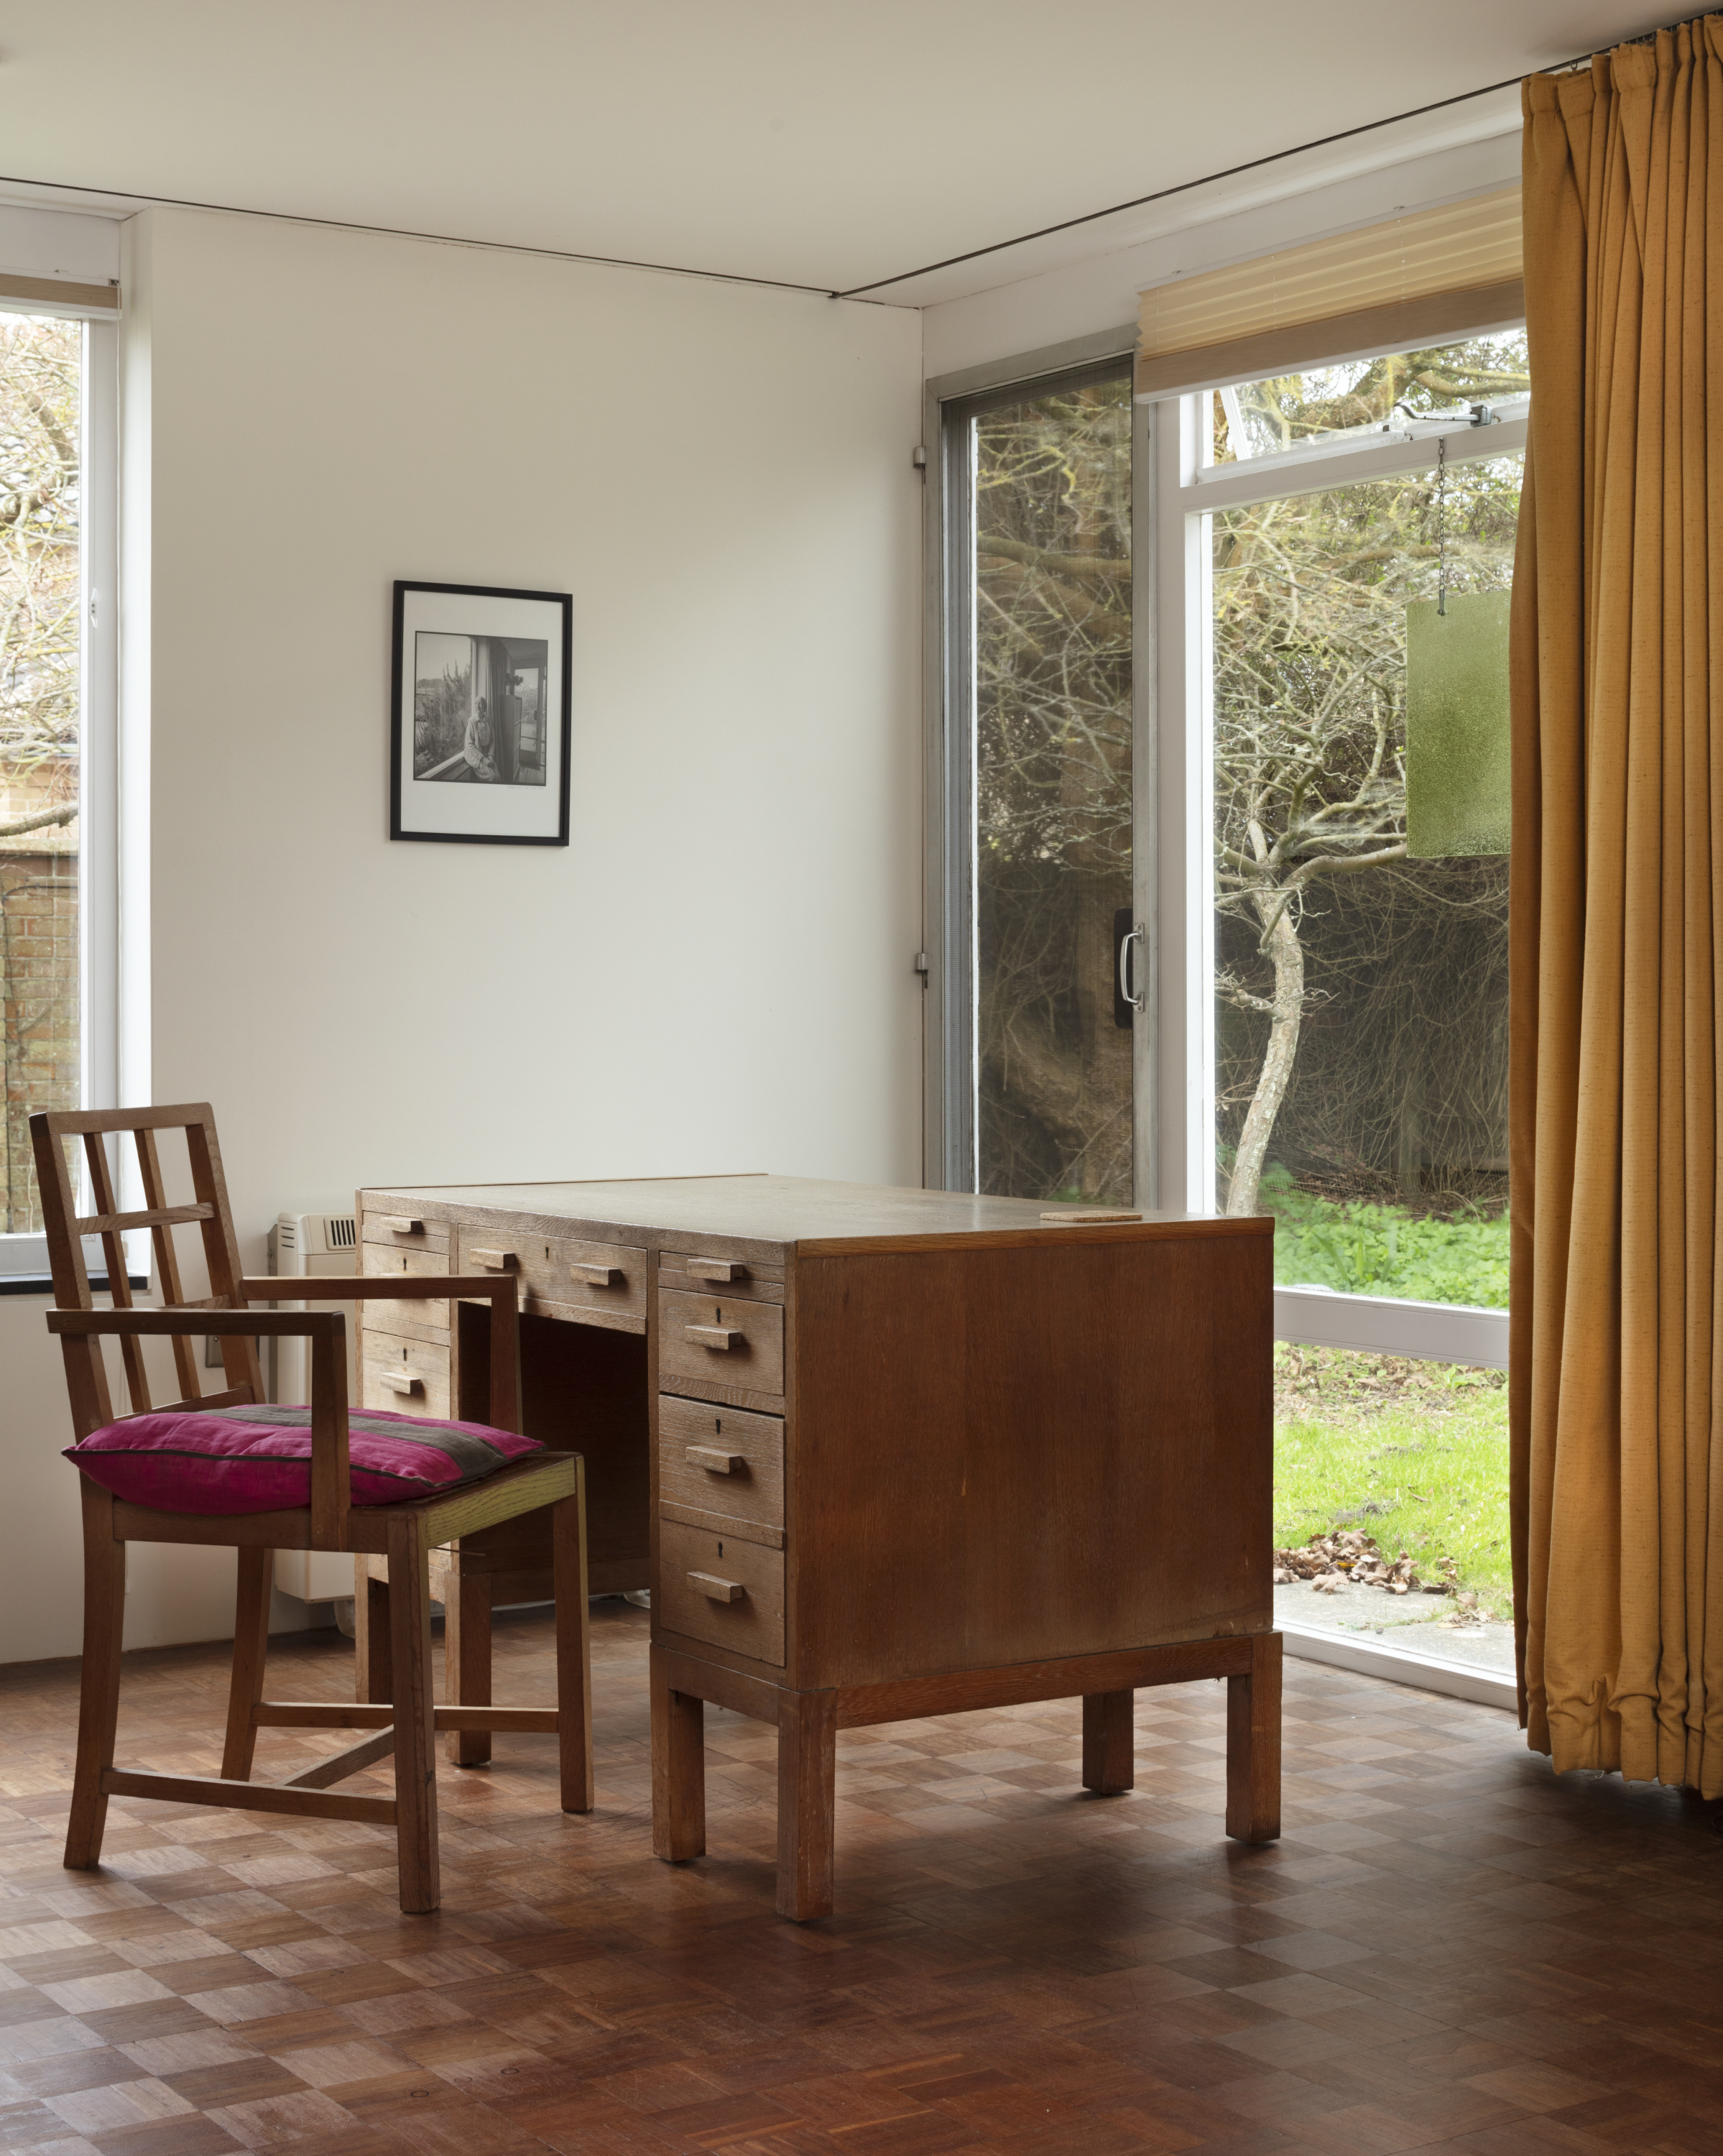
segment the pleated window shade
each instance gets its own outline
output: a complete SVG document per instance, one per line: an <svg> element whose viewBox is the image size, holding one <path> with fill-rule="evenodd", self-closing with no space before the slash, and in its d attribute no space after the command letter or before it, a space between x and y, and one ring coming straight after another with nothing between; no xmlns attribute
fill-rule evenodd
<svg viewBox="0 0 1723 2156"><path fill-rule="evenodd" d="M79 316L119 314L121 295L118 285L99 285L0 272L0 312L8 300L38 304L46 311L64 308L68 314Z"/></svg>
<svg viewBox="0 0 1723 2156"><path fill-rule="evenodd" d="M1520 189L1516 186L1151 288L1140 295L1141 332L1135 390L1138 398L1157 398L1256 379L1335 359L1398 351L1508 326L1523 317Z"/></svg>

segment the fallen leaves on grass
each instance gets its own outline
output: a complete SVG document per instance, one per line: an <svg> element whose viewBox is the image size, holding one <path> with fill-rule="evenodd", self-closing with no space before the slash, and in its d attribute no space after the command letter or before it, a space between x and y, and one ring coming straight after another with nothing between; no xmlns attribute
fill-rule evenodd
<svg viewBox="0 0 1723 2156"><path fill-rule="evenodd" d="M1397 1595L1418 1592L1442 1594L1454 1592L1454 1560L1442 1560L1447 1578L1436 1583L1422 1581L1408 1553L1403 1551L1390 1561L1379 1548L1373 1537L1361 1530L1343 1529L1313 1535L1304 1547L1275 1551L1274 1584L1289 1584L1308 1579L1319 1592L1333 1593L1346 1584L1373 1586Z"/></svg>
<svg viewBox="0 0 1723 2156"><path fill-rule="evenodd" d="M1506 1373L1493 1369L1468 1368L1400 1357L1278 1342L1274 1353L1277 1417L1285 1422L1316 1414L1367 1419L1400 1407L1440 1414L1459 1407L1479 1393L1500 1390L1505 1383Z"/></svg>

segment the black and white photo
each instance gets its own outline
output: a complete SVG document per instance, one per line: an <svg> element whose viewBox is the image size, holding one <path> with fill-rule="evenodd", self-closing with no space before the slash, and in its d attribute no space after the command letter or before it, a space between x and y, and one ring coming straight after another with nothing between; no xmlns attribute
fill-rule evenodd
<svg viewBox="0 0 1723 2156"><path fill-rule="evenodd" d="M402 582L395 585L391 835L396 839L567 844L568 834L569 668L572 599L566 594Z"/></svg>

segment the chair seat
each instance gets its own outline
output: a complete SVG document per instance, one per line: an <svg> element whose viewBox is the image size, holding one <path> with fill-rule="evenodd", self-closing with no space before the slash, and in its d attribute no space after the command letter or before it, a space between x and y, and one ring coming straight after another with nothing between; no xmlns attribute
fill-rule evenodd
<svg viewBox="0 0 1723 2156"><path fill-rule="evenodd" d="M145 1411L101 1426L64 1454L92 1480L127 1503L172 1513L226 1517L299 1509L310 1504L312 1412L309 1407L263 1404ZM381 1507L447 1494L544 1451L539 1441L483 1424L418 1417L387 1411L367 1411L349 1416L350 1495L354 1507Z"/></svg>

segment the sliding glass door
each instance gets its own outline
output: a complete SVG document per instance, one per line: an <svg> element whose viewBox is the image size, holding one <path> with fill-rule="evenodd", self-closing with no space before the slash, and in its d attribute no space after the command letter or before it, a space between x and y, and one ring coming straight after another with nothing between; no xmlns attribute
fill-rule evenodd
<svg viewBox="0 0 1723 2156"><path fill-rule="evenodd" d="M1131 967L1144 971L1132 926L1135 800L1132 685L1131 404L1129 364L1117 362L946 407L943 469L950 589L946 708L952 720L945 783L958 919L949 941L951 1075L945 1166L947 1186L1016 1196L1129 1204L1135 1188L1132 1007Z"/></svg>
<svg viewBox="0 0 1723 2156"><path fill-rule="evenodd" d="M1493 334L1135 405L1125 359L946 402L942 409L939 818L931 1183L1034 1199L1275 1217L1278 1531L1285 1622L1365 1631L1449 1659L1506 1662L1507 936L1507 619L1530 393L1523 334Z"/></svg>

